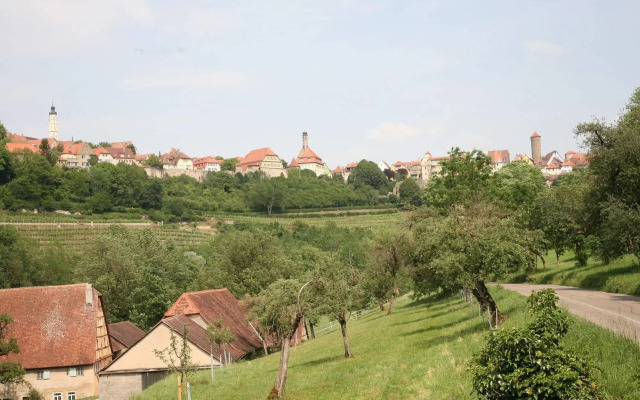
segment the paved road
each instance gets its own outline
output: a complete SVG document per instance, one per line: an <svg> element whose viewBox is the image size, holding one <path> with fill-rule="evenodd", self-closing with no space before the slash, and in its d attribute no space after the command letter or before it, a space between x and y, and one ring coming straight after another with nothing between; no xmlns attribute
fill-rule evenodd
<svg viewBox="0 0 640 400"><path fill-rule="evenodd" d="M640 297L628 295L602 292L572 287L553 285L519 284L500 284L501 286L527 296L534 290L539 290L549 288L554 289L560 299L559 304L564 307L571 313L598 325L606 328L633 340L640 345Z"/></svg>

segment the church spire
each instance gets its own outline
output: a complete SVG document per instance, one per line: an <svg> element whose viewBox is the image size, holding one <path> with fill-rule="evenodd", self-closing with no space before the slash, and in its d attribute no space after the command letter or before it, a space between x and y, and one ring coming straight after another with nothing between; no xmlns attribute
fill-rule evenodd
<svg viewBox="0 0 640 400"><path fill-rule="evenodd" d="M55 107L52 100L51 110L49 113L49 138L55 139L57 141L59 140L58 131L58 124L57 113L55 109Z"/></svg>

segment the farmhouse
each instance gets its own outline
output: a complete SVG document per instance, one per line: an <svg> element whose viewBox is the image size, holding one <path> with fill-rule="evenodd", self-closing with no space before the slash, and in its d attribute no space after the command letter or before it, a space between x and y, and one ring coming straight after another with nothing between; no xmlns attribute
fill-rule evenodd
<svg viewBox="0 0 640 400"><path fill-rule="evenodd" d="M274 151L267 147L250 151L236 166L236 172L246 173L255 172L262 172L268 176L272 177L276 177L285 172L282 161Z"/></svg>
<svg viewBox="0 0 640 400"><path fill-rule="evenodd" d="M217 320L221 320L224 327L229 328L237 339L226 347L233 360L239 360L251 352L264 346L258 334L246 320L246 313L237 300L227 289L183 293L167 312L162 320L143 337L122 354L107 368L100 373L100 400L122 400L140 392L153 383L165 377L168 372L166 365L155 355L154 350L163 350L169 346L172 331L177 336L183 332L184 325L188 328L187 338L193 362L201 369L209 368L211 364L218 365L222 349L207 340L205 330Z"/></svg>
<svg viewBox="0 0 640 400"><path fill-rule="evenodd" d="M114 357L118 356L132 346L144 336L146 333L129 321L123 321L118 323L108 324L109 336Z"/></svg>
<svg viewBox="0 0 640 400"><path fill-rule="evenodd" d="M77 399L98 395L98 371L108 365L112 360L112 354L101 294L88 283L70 285L20 288L0 290L0 313L6 313L14 317L14 323L7 330L8 337L16 338L20 350L20 354L10 354L6 360L20 362L27 372L25 378L33 387L43 394L45 399ZM22 399L28 395L28 389L24 384L18 385L0 385L0 399Z"/></svg>

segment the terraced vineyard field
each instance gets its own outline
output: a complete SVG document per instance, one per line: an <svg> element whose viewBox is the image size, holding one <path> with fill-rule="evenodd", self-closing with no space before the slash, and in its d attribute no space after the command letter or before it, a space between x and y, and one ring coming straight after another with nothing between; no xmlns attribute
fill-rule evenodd
<svg viewBox="0 0 640 400"><path fill-rule="evenodd" d="M301 222L313 226L324 225L331 222L340 227L346 227L353 228L358 227L376 229L396 226L402 223L406 218L406 213L397 212L396 213L380 214L364 214L351 213L351 215L343 215L337 216L330 214L301 214L304 216L293 218L281 215L264 216L242 215L227 215L214 217L218 221L223 221L227 223L234 223L269 224L276 222L289 227L295 222Z"/></svg>
<svg viewBox="0 0 640 400"><path fill-rule="evenodd" d="M60 245L77 252L82 252L90 245L95 238L108 229L108 225L104 225L94 224L93 228L90 224L61 224L13 225L20 233L37 241L42 247L50 245ZM180 229L175 225L163 227L151 224L147 225L141 224L132 225L124 225L131 229L152 229L159 234L163 240L173 240L179 247L186 247L198 244L211 238L214 231L204 231L189 229Z"/></svg>

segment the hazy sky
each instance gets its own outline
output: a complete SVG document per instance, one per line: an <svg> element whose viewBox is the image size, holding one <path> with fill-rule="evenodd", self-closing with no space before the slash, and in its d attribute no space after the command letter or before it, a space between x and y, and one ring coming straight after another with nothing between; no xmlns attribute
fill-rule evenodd
<svg viewBox="0 0 640 400"><path fill-rule="evenodd" d="M252 149L268 146L288 161L300 151L302 130L309 133L310 145L331 167L364 158L391 162L418 159L427 151L442 156L452 147L510 150L512 157L521 152L530 153L529 137L535 129L542 135L543 151L578 149L571 129L594 115L615 119L640 81L640 1L550 1L270 0L266 1L24 0L0 0L0 119L10 131L36 137L48 136L48 112L52 98L58 111L60 136L63 140L109 141L132 140L141 152L165 152L175 146L192 157L205 155L242 156Z"/></svg>

